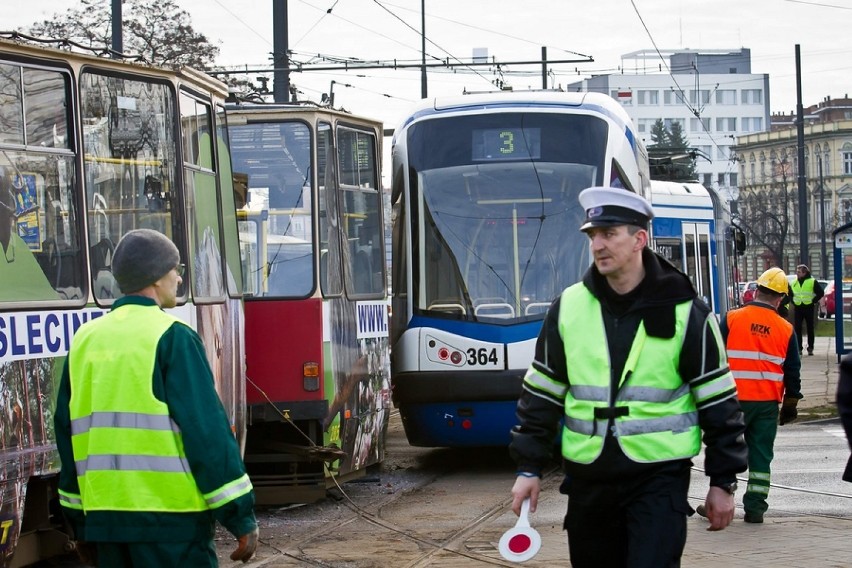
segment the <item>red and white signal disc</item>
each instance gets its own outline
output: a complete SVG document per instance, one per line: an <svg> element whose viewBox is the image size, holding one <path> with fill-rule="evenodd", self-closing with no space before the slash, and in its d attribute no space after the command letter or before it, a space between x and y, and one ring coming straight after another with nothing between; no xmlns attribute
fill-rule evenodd
<svg viewBox="0 0 852 568"><path fill-rule="evenodd" d="M522 503L521 513L515 526L504 533L499 542L498 550L503 558L511 562L524 562L534 557L540 549L541 543L541 539L539 533L529 525L528 515L530 504L528 498Z"/></svg>

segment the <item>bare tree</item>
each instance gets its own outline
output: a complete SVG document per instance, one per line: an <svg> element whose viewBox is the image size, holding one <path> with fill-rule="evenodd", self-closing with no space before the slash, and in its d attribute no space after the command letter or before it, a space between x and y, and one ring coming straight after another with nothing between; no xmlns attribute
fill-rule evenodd
<svg viewBox="0 0 852 568"><path fill-rule="evenodd" d="M199 69L209 69L220 50L218 46L211 44L206 36L198 32L192 27L188 12L180 9L173 0L124 0L123 15L123 43L125 53L139 55L150 64L174 68L189 66ZM57 14L53 18L32 24L25 33L40 38L67 39L90 48L107 50L111 44L111 0L79 0L79 6Z"/></svg>
<svg viewBox="0 0 852 568"><path fill-rule="evenodd" d="M746 232L750 247L763 248L761 253L770 265L776 265L787 271L785 250L790 231L795 229L791 226L795 212L797 193L790 187L793 177L792 166L783 153L780 161L773 161L768 183L757 184L747 183L740 187L740 226Z"/></svg>

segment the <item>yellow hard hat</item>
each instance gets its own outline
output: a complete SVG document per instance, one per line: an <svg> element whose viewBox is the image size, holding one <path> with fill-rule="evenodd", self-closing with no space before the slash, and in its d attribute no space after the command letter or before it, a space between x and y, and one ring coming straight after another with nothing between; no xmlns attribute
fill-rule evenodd
<svg viewBox="0 0 852 568"><path fill-rule="evenodd" d="M789 287L786 275L779 267L772 267L761 274L757 281L758 286L763 287L780 294L785 294L789 292Z"/></svg>

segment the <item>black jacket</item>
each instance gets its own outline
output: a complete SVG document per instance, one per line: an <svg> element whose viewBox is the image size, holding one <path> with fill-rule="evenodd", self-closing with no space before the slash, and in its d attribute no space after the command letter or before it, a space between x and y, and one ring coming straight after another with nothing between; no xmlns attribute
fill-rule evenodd
<svg viewBox="0 0 852 568"><path fill-rule="evenodd" d="M658 337L674 337L675 306L689 300L693 302L678 368L681 378L694 389L730 371L723 355L724 348L715 317L696 294L687 276L650 250L645 248L643 259L646 275L638 288L622 297L615 293L593 264L584 276L583 283L600 302L610 351L611 368L606 370L616 382L620 376L639 325L643 320L648 335ZM705 470L713 485L730 482L747 467L747 448L743 438L744 420L736 395L735 385L732 378L730 389L698 405L699 421L706 447ZM563 405L541 397L524 388L517 407L518 425L513 428L510 451L520 470L539 473L549 461L561 424ZM625 457L609 428L603 452L593 463L585 465L564 461L566 472L574 477L615 480L651 474L658 470L674 467L679 468L691 465L689 460L658 463L637 463ZM558 382L571 383L566 370L563 342L571 339L559 335L558 317L560 302L558 297L549 309L537 342L533 365L537 371Z"/></svg>
<svg viewBox="0 0 852 568"><path fill-rule="evenodd" d="M837 395L837 403L839 415L851 450L852 448L852 354L847 354L842 358L840 368L840 376ZM850 455L842 479L848 482L852 482L852 455Z"/></svg>

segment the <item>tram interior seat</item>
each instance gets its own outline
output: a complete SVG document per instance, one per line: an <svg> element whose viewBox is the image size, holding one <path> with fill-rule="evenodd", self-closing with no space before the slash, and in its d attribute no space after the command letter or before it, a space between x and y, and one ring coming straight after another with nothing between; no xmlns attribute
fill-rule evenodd
<svg viewBox="0 0 852 568"><path fill-rule="evenodd" d="M80 271L77 265L78 259L78 250L62 242L58 242L51 237L42 241L42 252L35 255L39 265L52 287L62 294L64 289L68 291L64 294L70 298L82 297Z"/></svg>
<svg viewBox="0 0 852 568"><path fill-rule="evenodd" d="M430 311L466 316L467 312L460 298L440 298L430 303L427 309Z"/></svg>
<svg viewBox="0 0 852 568"><path fill-rule="evenodd" d="M94 294L96 298L103 299L112 299L120 297L122 294L112 273L111 264L114 252L114 245L109 238L104 238L90 248L90 260L94 284Z"/></svg>
<svg viewBox="0 0 852 568"><path fill-rule="evenodd" d="M372 271L370 255L366 250L359 250L354 254L353 273L353 280L355 292L361 294L365 294L371 292L372 282Z"/></svg>
<svg viewBox="0 0 852 568"><path fill-rule="evenodd" d="M477 316L484 316L498 318L510 319L515 317L514 307L502 298L482 298L474 302L474 314Z"/></svg>

